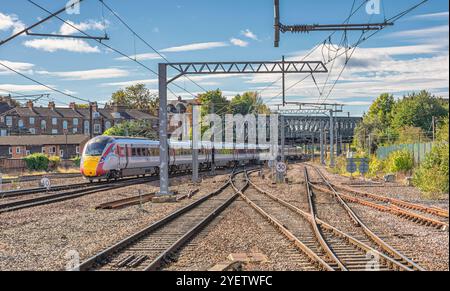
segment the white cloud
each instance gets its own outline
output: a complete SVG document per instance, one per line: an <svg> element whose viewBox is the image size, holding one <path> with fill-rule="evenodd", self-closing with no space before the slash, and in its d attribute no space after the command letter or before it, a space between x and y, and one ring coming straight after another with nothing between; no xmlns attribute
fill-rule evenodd
<svg viewBox="0 0 450 291"><path fill-rule="evenodd" d="M86 41L78 39L66 39L44 38L39 39L35 39L26 41L25 40L24 45L28 47L49 52L64 51L74 52L81 53L99 53L100 51L97 46L94 47L89 45Z"/></svg>
<svg viewBox="0 0 450 291"><path fill-rule="evenodd" d="M71 21L68 21L62 25L60 29L60 33L64 35L72 35L79 32L78 30L73 27L75 27L82 31L97 30L103 30L107 28L108 24L108 22L103 23L98 21L92 20L87 20L89 21L79 23L75 23Z"/></svg>
<svg viewBox="0 0 450 291"><path fill-rule="evenodd" d="M45 87L40 85L26 85L8 84L0 84L0 90L6 90L10 91L26 93L29 92L47 92L48 90L49 89ZM55 88L54 86L50 85L51 87Z"/></svg>
<svg viewBox="0 0 450 291"><path fill-rule="evenodd" d="M382 93L389 92L398 97L408 93L425 89L439 96L448 96L449 64L448 44L436 42L438 44L423 44L407 46L368 48L361 48L357 49L340 79L329 97L332 100L345 100L346 105L363 106L368 102L367 98L374 99ZM287 92L287 97L292 98L311 98L317 101L320 96L317 86L323 91L322 100L328 95L344 64L346 57L341 57L337 61L326 85L327 74L314 74L318 85L316 85L310 76ZM254 75L247 78L246 83L262 85L257 89L261 90L280 77L278 75ZM281 92L281 83L279 82L264 91L262 94L266 102ZM304 76L292 75L287 76L286 87L290 87L297 83ZM313 60L322 59L321 47L309 57ZM299 60L305 52L301 52L292 58ZM279 102L281 97L276 97L275 101ZM361 98L367 99L361 102Z"/></svg>
<svg viewBox="0 0 450 291"><path fill-rule="evenodd" d="M129 72L125 70L113 68L107 69L99 69L79 71L59 72L50 72L42 71L37 73L58 77L63 78L67 80L88 80L105 79L125 77L129 75Z"/></svg>
<svg viewBox="0 0 450 291"><path fill-rule="evenodd" d="M241 35L242 35L253 40L258 40L258 39L257 35L252 32L251 30L247 29L242 31L241 30Z"/></svg>
<svg viewBox="0 0 450 291"><path fill-rule="evenodd" d="M104 83L100 85L103 86L122 87L127 87L138 84L152 85L156 85L158 83L158 79L143 79L141 80L135 80L118 82Z"/></svg>
<svg viewBox="0 0 450 291"><path fill-rule="evenodd" d="M436 20L447 19L448 21L449 16L449 12L447 11L445 12L441 12L425 14L417 15L411 17L411 19L421 19L432 20Z"/></svg>
<svg viewBox="0 0 450 291"><path fill-rule="evenodd" d="M161 52L180 52L193 51L210 49L229 46L228 45L228 44L224 42L207 42L203 43L196 43L185 45L163 49L162 48Z"/></svg>
<svg viewBox="0 0 450 291"><path fill-rule="evenodd" d="M443 26L438 26L427 28L422 29L408 30L397 32L396 32L386 35L386 37L391 38L413 38L417 39L430 38L434 38L439 35L443 35L447 36L447 41L448 43L449 26L447 25L441 25Z"/></svg>
<svg viewBox="0 0 450 291"><path fill-rule="evenodd" d="M22 62L15 62L4 60L0 60L0 64L1 63L17 71L22 72L26 72L32 70L32 69L34 66L34 64ZM0 66L0 74L13 74L13 72L11 72L7 69L2 66Z"/></svg>
<svg viewBox="0 0 450 291"><path fill-rule="evenodd" d="M149 60L153 60L162 59L160 55L156 53L142 53L144 54L140 54L129 56L133 59L135 59L139 61ZM120 58L116 58L116 60L123 61L129 61L130 59L126 57L118 57Z"/></svg>
<svg viewBox="0 0 450 291"><path fill-rule="evenodd" d="M241 47L246 47L250 44L249 43L243 40L236 38L231 38L230 41L233 45Z"/></svg>
<svg viewBox="0 0 450 291"><path fill-rule="evenodd" d="M0 12L0 31L4 31L11 30L15 33L19 32L25 28L25 25L20 21L16 15L10 15L4 14Z"/></svg>

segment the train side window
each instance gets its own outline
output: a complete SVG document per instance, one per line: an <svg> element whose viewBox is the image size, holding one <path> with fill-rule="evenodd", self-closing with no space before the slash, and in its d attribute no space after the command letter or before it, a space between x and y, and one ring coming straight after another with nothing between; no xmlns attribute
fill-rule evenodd
<svg viewBox="0 0 450 291"><path fill-rule="evenodd" d="M137 149L136 148L132 148L132 156L137 156Z"/></svg>

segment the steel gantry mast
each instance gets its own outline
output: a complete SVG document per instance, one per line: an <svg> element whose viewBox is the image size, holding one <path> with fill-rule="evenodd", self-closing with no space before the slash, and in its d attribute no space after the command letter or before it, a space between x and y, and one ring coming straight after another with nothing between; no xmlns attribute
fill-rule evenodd
<svg viewBox="0 0 450 291"><path fill-rule="evenodd" d="M286 61L264 61L242 62L200 62L178 63L160 63L159 66L159 110L160 128L159 132L160 138L160 190L159 195L170 195L169 186L169 157L168 134L167 89L170 83L185 75L189 75L252 74L303 74L328 73L328 70L322 61ZM193 161L194 165L193 170L194 170L193 177L197 176L198 167L194 164L199 161ZM175 72L175 76L168 80L168 71L169 69ZM194 154L193 159L198 158L198 154ZM192 136L196 136L194 132Z"/></svg>
<svg viewBox="0 0 450 291"><path fill-rule="evenodd" d="M285 129L284 118L286 116L294 116L317 115L327 115L330 119L330 126L329 130L330 138L330 167L334 168L335 164L335 114L343 112L343 105L339 104L313 103L293 102L287 102L286 105L293 105L297 108L285 108L284 105L276 105L277 108L276 113L282 116L282 122L281 126L283 133ZM324 130L324 126L322 123L320 126L320 147L321 163L325 165L325 153ZM282 137L282 148L284 148L285 141ZM337 141L336 144L337 147Z"/></svg>
<svg viewBox="0 0 450 291"><path fill-rule="evenodd" d="M280 10L280 0L274 0L274 32L275 30L274 45L275 47L279 47L280 39L280 33L307 33L321 31L376 31L381 30L388 26L392 26L395 24L393 22L387 21L379 23L353 24L348 23L336 24L315 24L285 25L281 23Z"/></svg>

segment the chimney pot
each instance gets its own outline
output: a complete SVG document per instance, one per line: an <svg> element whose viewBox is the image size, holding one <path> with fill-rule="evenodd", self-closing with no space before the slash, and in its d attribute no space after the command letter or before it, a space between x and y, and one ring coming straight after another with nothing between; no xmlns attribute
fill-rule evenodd
<svg viewBox="0 0 450 291"><path fill-rule="evenodd" d="M32 110L34 106L33 101L29 100L28 102L27 100L26 106L30 109Z"/></svg>
<svg viewBox="0 0 450 291"><path fill-rule="evenodd" d="M54 110L55 110L56 107L54 102L52 100L50 103L49 101L48 108Z"/></svg>

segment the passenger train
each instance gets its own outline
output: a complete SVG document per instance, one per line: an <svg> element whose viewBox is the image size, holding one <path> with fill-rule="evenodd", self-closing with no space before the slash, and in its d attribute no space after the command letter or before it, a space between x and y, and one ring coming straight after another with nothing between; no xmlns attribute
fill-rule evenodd
<svg viewBox="0 0 450 291"><path fill-rule="evenodd" d="M86 144L82 156L80 166L81 173L84 177L92 182L96 180L100 181L105 180L118 179L127 177L153 175L158 175L160 162L159 141L142 138L100 136L92 139ZM269 148L264 148L249 145L238 144L229 146L234 149L219 150L215 150L213 155L211 143L202 143L202 147L199 151L199 170L205 170L210 168L214 159L214 165L219 168L243 165L259 161L259 154L269 151ZM191 171L192 165L192 146L190 142L177 142L169 141L169 147L170 173ZM298 159L302 156L296 148L286 148L285 153L287 158L292 159Z"/></svg>

